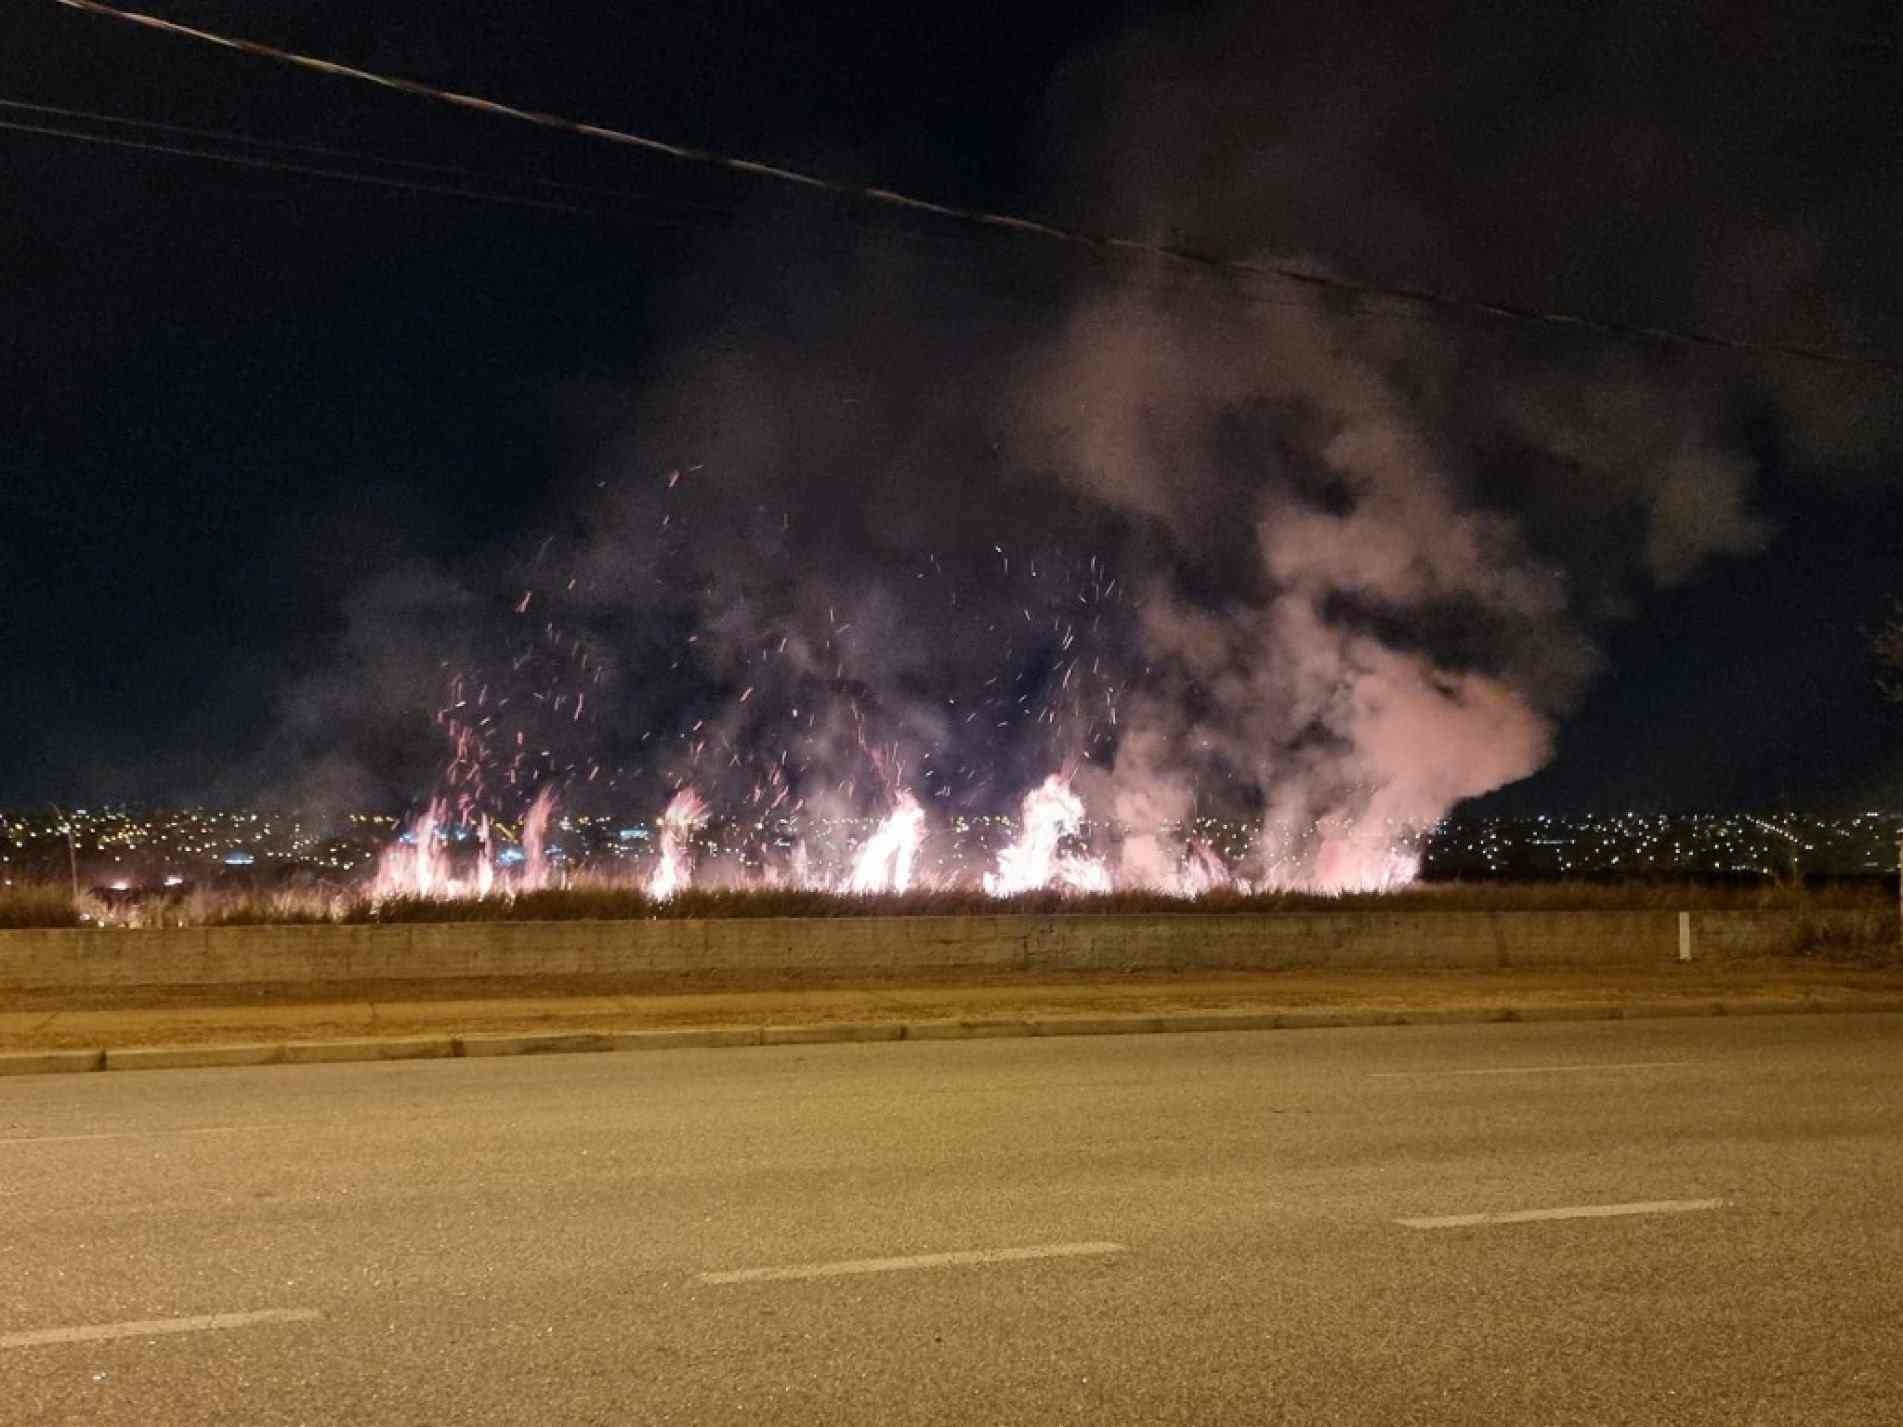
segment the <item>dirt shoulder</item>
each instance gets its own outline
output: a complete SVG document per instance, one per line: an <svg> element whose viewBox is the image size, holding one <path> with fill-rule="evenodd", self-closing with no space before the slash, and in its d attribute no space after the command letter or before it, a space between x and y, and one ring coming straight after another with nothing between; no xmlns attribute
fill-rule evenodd
<svg viewBox="0 0 1903 1427"><path fill-rule="evenodd" d="M1903 968L1771 960L1637 969L1564 971L1272 972L954 976L840 980L752 977L603 980L599 978L307 986L149 988L87 993L15 993L0 1011L0 1052L592 1029L613 1030L868 1021L1298 1009L1485 1010L1728 1002L1764 1009L1857 1009L1903 998Z"/></svg>

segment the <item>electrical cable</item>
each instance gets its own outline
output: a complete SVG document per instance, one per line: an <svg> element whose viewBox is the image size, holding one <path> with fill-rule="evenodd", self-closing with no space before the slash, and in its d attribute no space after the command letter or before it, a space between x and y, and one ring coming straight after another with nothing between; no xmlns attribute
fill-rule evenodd
<svg viewBox="0 0 1903 1427"><path fill-rule="evenodd" d="M305 142L264 138L232 130L201 127L0 97L0 109L86 121L93 123L210 140L281 152L305 154L465 178L521 185L566 195L622 201L635 200L677 208L702 210L728 217L734 216L731 208L672 196L566 182L547 178L505 175L459 165L404 158ZM23 131L55 134L82 139L96 137L87 131L74 131L48 127ZM217 160L226 156L214 150L165 150Z"/></svg>
<svg viewBox="0 0 1903 1427"><path fill-rule="evenodd" d="M447 196L502 202L545 210L600 216L599 211L561 202L518 195L502 195L481 190L303 164L242 154L226 153L56 127L0 120L0 131L24 133L153 153L203 159L253 169L270 170Z"/></svg>

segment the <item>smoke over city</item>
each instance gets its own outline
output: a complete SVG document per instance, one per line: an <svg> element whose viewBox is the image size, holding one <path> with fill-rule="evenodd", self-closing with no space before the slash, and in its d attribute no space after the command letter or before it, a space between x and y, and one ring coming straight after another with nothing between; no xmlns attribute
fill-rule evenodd
<svg viewBox="0 0 1903 1427"><path fill-rule="evenodd" d="M571 803L611 802L651 819L687 791L719 817L950 817L1017 813L1050 779L1113 835L1098 851L1120 885L1192 886L1208 856L1181 832L1196 815L1243 819L1259 831L1247 865L1222 870L1264 887L1374 888L1411 878L1420 837L1455 806L1541 769L1566 716L1602 669L1601 637L1652 589L1681 585L1775 537L1752 492L1767 420L1796 448L1822 452L1873 409L1852 394L1831 424L1816 393L1728 358L1337 293L1156 257L1085 258L1036 240L774 208L756 212L630 315L650 356L626 375L571 384L554 414L569 475L535 529L458 567L388 574L355 597L341 663L289 689L280 749L357 796L411 781L415 799L443 796L459 818L514 817L550 783ZM1489 92L1411 91L1392 54L1312 46L1237 15L1124 34L1076 60L1052 85L1037 206L1085 227L1320 273L1394 275L1455 293L1469 286L1463 261L1537 239L1574 255L1557 301L1602 311L1659 300L1693 326L1736 324L1736 303L1669 289L1683 234L1652 234L1642 255L1622 204L1562 234L1498 196L1491 237L1410 193L1391 166L1408 113L1451 106L1500 181L1577 161L1586 100L1508 144L1475 111ZM1832 231L1791 218L1794 263L1823 262ZM1761 246L1737 253L1781 293L1802 279ZM1340 100L1379 68L1386 89L1357 110ZM1197 58L1214 45L1232 57L1213 91Z"/></svg>

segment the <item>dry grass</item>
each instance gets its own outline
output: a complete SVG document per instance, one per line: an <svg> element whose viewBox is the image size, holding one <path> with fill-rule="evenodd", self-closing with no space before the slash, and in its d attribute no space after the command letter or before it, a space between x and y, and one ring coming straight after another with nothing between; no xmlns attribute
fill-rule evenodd
<svg viewBox="0 0 1903 1427"><path fill-rule="evenodd" d="M67 927L80 925L80 910L68 889L56 884L27 884L0 888L0 929Z"/></svg>
<svg viewBox="0 0 1903 1427"><path fill-rule="evenodd" d="M1861 911L1875 924L1893 916L1894 897L1884 881L1872 879L1831 883L1592 881L1421 884L1396 892L1341 895L1217 891L1192 899L1139 891L1084 895L1043 892L997 900L974 890L928 890L896 895L864 896L791 889L691 889L667 901L656 901L634 887L583 886L478 899L395 899L376 902L352 894L311 889L249 894L196 891L184 896L149 898L110 905L89 896L75 900L58 884L0 888L0 929L94 925L147 927L342 923L850 917L881 916L1248 914L1327 911L1735 910ZM1831 935L1851 935L1832 917Z"/></svg>
<svg viewBox="0 0 1903 1427"><path fill-rule="evenodd" d="M1358 910L1407 912L1491 910L1752 909L1815 910L1863 907L1880 914L1891 905L1886 889L1878 882L1817 885L1557 882L1518 884L1424 884L1394 892L1336 895L1215 891L1193 899L1141 891L1081 895L1049 891L996 899L976 890L927 891L869 896L789 889L691 890L660 903L636 889L578 888L457 902L408 899L350 906L343 920L374 921L713 919L745 917L821 918L882 916L1250 914Z"/></svg>

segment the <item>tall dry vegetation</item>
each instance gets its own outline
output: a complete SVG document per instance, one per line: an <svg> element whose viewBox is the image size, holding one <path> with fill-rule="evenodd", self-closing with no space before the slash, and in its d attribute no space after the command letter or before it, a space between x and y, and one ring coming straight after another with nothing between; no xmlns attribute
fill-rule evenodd
<svg viewBox="0 0 1903 1427"><path fill-rule="evenodd" d="M144 928L185 926L793 917L812 918L891 916L1225 914L1359 910L1393 911L1530 910L1862 910L1879 919L1891 911L1891 895L1884 882L1876 879L1833 883L1560 882L1420 884L1398 892L1338 895L1217 891L1192 899L1135 891L1094 894L1036 892L999 900L969 889L868 896L790 889L692 889L660 902L633 887L586 884L509 896L457 900L395 899L378 902L351 893L313 889L250 893L195 891L187 895L108 902L86 895L77 901L59 884L0 887L0 928L107 926Z"/></svg>

